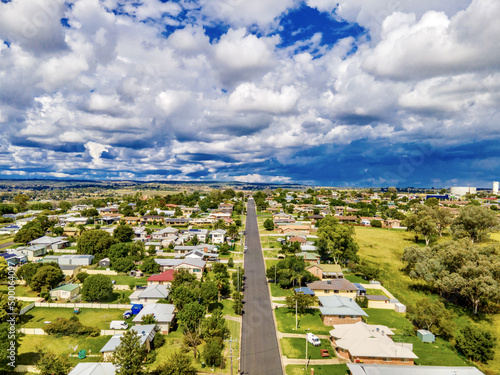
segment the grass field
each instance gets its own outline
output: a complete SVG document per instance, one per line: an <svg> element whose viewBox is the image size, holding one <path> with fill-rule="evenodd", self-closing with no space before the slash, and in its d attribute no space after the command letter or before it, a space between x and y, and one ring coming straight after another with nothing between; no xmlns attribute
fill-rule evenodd
<svg viewBox="0 0 500 375"><path fill-rule="evenodd" d="M295 331L296 321L296 315L294 310L284 307L274 309L276 317L278 330L284 333L306 333L311 332L317 335L328 335L332 327L326 327L323 323L320 316L320 311L317 309L308 309L306 314L298 314L298 329Z"/></svg>
<svg viewBox="0 0 500 375"><path fill-rule="evenodd" d="M381 269L380 281L392 294L404 304L408 306L423 298L438 299L437 295L429 291L425 282L410 279L402 270L405 265L400 261L405 248L415 245L414 235L405 231L363 227L355 227L356 239L360 248L360 257ZM448 305L457 315L455 322L457 326L456 334L459 329L474 322L478 323L496 334L498 340L500 340L500 315L485 315L477 317L472 316L470 309L452 305ZM442 350L425 353L426 358L431 358L429 362L441 365L463 361L461 356L444 342ZM482 371L488 370L492 374L500 374L500 346L496 346L495 358L487 364L477 364ZM500 241L500 233L491 233L490 241ZM449 240L450 236L445 236L437 241L439 242ZM454 355L447 356L445 348ZM418 356L418 345L416 345L416 352ZM437 354L433 360L433 353ZM424 245L419 241L419 246Z"/></svg>
<svg viewBox="0 0 500 375"><path fill-rule="evenodd" d="M305 365L288 365L285 370L287 375L309 375L312 373L311 370L313 367L315 375L344 375L348 374L348 370L347 365L343 364L337 365L313 365L315 366L310 365L306 371Z"/></svg>
<svg viewBox="0 0 500 375"><path fill-rule="evenodd" d="M27 286L26 286L19 285L15 287L16 296L19 297L38 297L38 293L34 291L33 291ZM8 285L0 285L0 292L6 293L8 289L7 290Z"/></svg>
<svg viewBox="0 0 500 375"><path fill-rule="evenodd" d="M344 275L344 278L348 280L353 283L366 283L367 281L365 280L360 276L353 274L346 274L348 275Z"/></svg>
<svg viewBox="0 0 500 375"><path fill-rule="evenodd" d="M292 289L286 290L288 289L283 289L278 285L280 284L275 285L274 283L270 283L271 295L273 297L284 297L293 295L293 293Z"/></svg>
<svg viewBox="0 0 500 375"><path fill-rule="evenodd" d="M45 351L51 351L57 354L67 356L74 353L77 354L79 350L85 349L88 354L100 354L100 350L112 336L84 337L65 337L43 336L37 336L27 335L21 338L20 343L17 360L17 364L31 365L37 361L38 357L38 349L42 349ZM75 365L79 362L98 362L102 360L102 357L88 357L84 360L80 360L76 357L70 357L69 360L72 365ZM77 347L75 352L74 347Z"/></svg>
<svg viewBox="0 0 500 375"><path fill-rule="evenodd" d="M305 338L287 337L281 339L281 346L283 355L289 358L297 359L304 358L305 360L306 342L307 344L307 359L318 359L327 358L321 356L320 349L325 349L329 350L330 358L335 358L335 352L333 349L330 341L326 339L321 339L321 345L317 346L314 346L308 342Z"/></svg>
<svg viewBox="0 0 500 375"><path fill-rule="evenodd" d="M117 285L128 285L133 282L136 285L146 285L147 283L147 277L143 277L137 278L125 275L119 275L115 276L109 276L111 280L115 280Z"/></svg>
<svg viewBox="0 0 500 375"><path fill-rule="evenodd" d="M73 309L69 308L35 307L22 316L21 324L23 328L44 328L44 321L54 321L59 317L70 319L73 315ZM100 329L109 329L109 325L112 320L123 320L123 314L124 310L118 309L91 309L81 308L78 317L81 323L86 326L96 327Z"/></svg>

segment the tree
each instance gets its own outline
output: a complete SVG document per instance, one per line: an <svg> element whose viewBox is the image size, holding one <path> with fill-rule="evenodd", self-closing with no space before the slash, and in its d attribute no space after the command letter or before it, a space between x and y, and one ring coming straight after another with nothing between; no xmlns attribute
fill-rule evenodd
<svg viewBox="0 0 500 375"><path fill-rule="evenodd" d="M20 193L14 197L14 202L20 206L21 206L21 209L25 209L24 208L29 200L29 198L26 194Z"/></svg>
<svg viewBox="0 0 500 375"><path fill-rule="evenodd" d="M17 299L11 300L7 294L2 293L0 296L0 323L7 322L10 317L15 317L17 323L20 318L19 313L22 307L22 302ZM8 315L10 314L16 314L14 315Z"/></svg>
<svg viewBox="0 0 500 375"><path fill-rule="evenodd" d="M186 269L181 269L174 273L174 279L172 283L171 289L174 290L179 286L184 285L188 285L193 283L197 281L197 280L196 276L191 273Z"/></svg>
<svg viewBox="0 0 500 375"><path fill-rule="evenodd" d="M380 228L382 227L382 221L380 220L372 220L371 219L370 224L371 227Z"/></svg>
<svg viewBox="0 0 500 375"><path fill-rule="evenodd" d="M219 246L219 254L222 255L228 255L230 250L230 246L226 243L224 243Z"/></svg>
<svg viewBox="0 0 500 375"><path fill-rule="evenodd" d="M236 290L233 294L233 308L234 312L238 315L242 315L243 305L243 294L237 291Z"/></svg>
<svg viewBox="0 0 500 375"><path fill-rule="evenodd" d="M234 261L232 257L231 256L228 260L227 264L228 268L233 268L234 266Z"/></svg>
<svg viewBox="0 0 500 375"><path fill-rule="evenodd" d="M82 299L89 301L100 301L109 298L113 292L113 285L111 280L108 276L100 274L95 274L97 275L92 275L85 279L82 290Z"/></svg>
<svg viewBox="0 0 500 375"><path fill-rule="evenodd" d="M328 215L318 223L319 228L317 232L318 238L318 249L323 260L325 260L331 256L335 262L344 261L344 262L351 261L358 262L358 257L357 253L359 248L353 237L355 233L352 226L340 225L338 219L330 215Z"/></svg>
<svg viewBox="0 0 500 375"><path fill-rule="evenodd" d="M140 342L140 336L135 330L129 330L124 333L120 340L120 343L116 349L113 358L113 364L120 369L116 372L122 375L144 375L148 372L145 371L143 362L146 355L146 351L144 347Z"/></svg>
<svg viewBox="0 0 500 375"><path fill-rule="evenodd" d="M116 228L114 229L113 233L113 237L119 242L131 242L134 237L134 231L130 225L121 224Z"/></svg>
<svg viewBox="0 0 500 375"><path fill-rule="evenodd" d="M197 375L197 370L192 364L192 358L185 354L180 351L176 351L171 354L164 363L159 366L156 370L151 373L153 375Z"/></svg>
<svg viewBox="0 0 500 375"><path fill-rule="evenodd" d="M18 352L18 347L19 345L18 340L19 332L16 332L15 337L12 337L12 334L9 330L11 326L10 323L4 322L6 323L0 323L0 373L8 374L14 369L17 356ZM11 347L11 342L15 343Z"/></svg>
<svg viewBox="0 0 500 375"><path fill-rule="evenodd" d="M300 292L293 295L285 297L285 301L288 308L293 309L297 307L297 311L301 314L304 314L308 308L314 304L316 297L311 295L306 295Z"/></svg>
<svg viewBox="0 0 500 375"><path fill-rule="evenodd" d="M116 242L114 238L109 234L105 231L101 230L88 230L83 233L78 239L77 250L79 254L87 254L94 255L102 257L106 257L108 249Z"/></svg>
<svg viewBox="0 0 500 375"><path fill-rule="evenodd" d="M472 242L479 242L485 239L487 231L492 229L498 226L499 222L495 212L484 207L470 205L472 206L466 206L461 209L459 215L456 217L451 226L454 237L455 238L469 237Z"/></svg>
<svg viewBox="0 0 500 375"><path fill-rule="evenodd" d="M454 321L454 315L451 311L447 310L444 304L440 300L433 302L426 298L425 298L416 302L415 305L409 306L407 316L408 318L417 328L429 330L446 338L452 338L455 327Z"/></svg>
<svg viewBox="0 0 500 375"><path fill-rule="evenodd" d="M141 269L144 273L149 274L155 274L160 272L160 267L158 263L152 258L146 258L141 266Z"/></svg>
<svg viewBox="0 0 500 375"><path fill-rule="evenodd" d="M154 314L146 314L145 316L144 314L141 320L141 324L145 325L150 324L156 324L157 322L156 318L155 318Z"/></svg>
<svg viewBox="0 0 500 375"><path fill-rule="evenodd" d="M18 269L17 274L16 272L17 277L27 282L26 283L26 284L30 284L31 280L36 273L39 268L43 266L43 263L26 263Z"/></svg>
<svg viewBox="0 0 500 375"><path fill-rule="evenodd" d="M206 281L202 283L201 282L200 291L200 295L202 302L203 305L208 309L209 305L216 302L218 298L218 291L217 287L215 283L211 281Z"/></svg>
<svg viewBox="0 0 500 375"><path fill-rule="evenodd" d="M206 341L217 338L218 340L222 341L228 337L230 332L225 319L223 315L222 310L218 308L213 311L211 316L205 319L202 324L202 332L203 336Z"/></svg>
<svg viewBox="0 0 500 375"><path fill-rule="evenodd" d="M234 224L230 224L227 229L227 233L226 231L227 236L234 240L235 239L238 237L239 232L237 226Z"/></svg>
<svg viewBox="0 0 500 375"><path fill-rule="evenodd" d="M6 279L8 274L8 264L4 257L0 258L0 280Z"/></svg>
<svg viewBox="0 0 500 375"><path fill-rule="evenodd" d="M58 355L54 353L50 352L39 352L40 356L35 366L39 370L41 375L67 375L71 367L66 357Z"/></svg>
<svg viewBox="0 0 500 375"><path fill-rule="evenodd" d="M71 203L70 203L66 201L61 201L59 204L59 209L64 212L66 212L72 207Z"/></svg>
<svg viewBox="0 0 500 375"><path fill-rule="evenodd" d="M191 244L194 246L198 245L200 241L199 240L197 235L195 234L191 240Z"/></svg>
<svg viewBox="0 0 500 375"><path fill-rule="evenodd" d="M275 224L274 226L274 221L270 218L269 218L264 221L263 225L266 230L270 231L274 230Z"/></svg>
<svg viewBox="0 0 500 375"><path fill-rule="evenodd" d="M111 261L111 265L113 269L119 272L127 272L133 269L134 269L135 265L133 260L129 258L118 258L120 259L115 259Z"/></svg>
<svg viewBox="0 0 500 375"><path fill-rule="evenodd" d="M203 357L207 365L212 366L221 366L223 357L222 356L222 351L224 347L223 343L218 340L208 340L203 350Z"/></svg>
<svg viewBox="0 0 500 375"><path fill-rule="evenodd" d="M30 284L29 284L32 290L39 292L45 287L54 288L64 279L64 275L62 271L59 267L51 264L47 264L49 265L44 265L37 270L35 274L31 280Z"/></svg>
<svg viewBox="0 0 500 375"><path fill-rule="evenodd" d="M108 251L108 256L111 261L119 259L128 257L133 260L138 261L143 258L145 249L143 243L139 242L130 242L126 243L118 243L111 246Z"/></svg>
<svg viewBox="0 0 500 375"><path fill-rule="evenodd" d="M214 224L213 226L214 230L219 229L226 229L226 225L223 219L218 219Z"/></svg>
<svg viewBox="0 0 500 375"><path fill-rule="evenodd" d="M76 279L77 278L79 282L83 284L86 278L90 276L87 272L80 272L76 275Z"/></svg>
<svg viewBox="0 0 500 375"><path fill-rule="evenodd" d="M29 227L25 228L23 227L18 231L14 237L13 241L17 243L21 243L26 244L38 238L43 237L44 233L41 228L37 227Z"/></svg>
<svg viewBox="0 0 500 375"><path fill-rule="evenodd" d="M460 334L456 340L456 348L469 359L486 363L494 357L494 349L496 345L496 339L490 332L475 326L466 326L460 330Z"/></svg>
<svg viewBox="0 0 500 375"><path fill-rule="evenodd" d="M183 309L178 312L177 316L182 325L191 331L195 331L201 324L204 318L205 314L205 309L201 305L196 302L192 302L185 305Z"/></svg>
<svg viewBox="0 0 500 375"><path fill-rule="evenodd" d="M197 295L195 290L189 286L181 285L171 289L171 294L172 301L178 311L183 311L184 307L193 302L197 300Z"/></svg>
<svg viewBox="0 0 500 375"><path fill-rule="evenodd" d="M404 221L404 225L406 225L408 231L414 231L415 233L423 235L425 239L426 245L429 245L432 236L438 234L436 221L434 217L433 210L424 206L415 213L409 214ZM416 240L419 238L416 236Z"/></svg>

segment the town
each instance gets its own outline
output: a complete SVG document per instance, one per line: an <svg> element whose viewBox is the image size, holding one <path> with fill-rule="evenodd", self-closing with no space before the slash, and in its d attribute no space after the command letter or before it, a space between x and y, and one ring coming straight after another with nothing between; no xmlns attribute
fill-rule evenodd
<svg viewBox="0 0 500 375"><path fill-rule="evenodd" d="M417 374L495 375L500 367L500 350L496 343L500 333L500 273L498 183L494 181L492 190L458 186L447 189L345 188L294 186L229 186L149 184L50 187L18 186L1 188L0 314L2 373L91 375L138 374L259 374L263 373L359 375L408 373Z"/></svg>

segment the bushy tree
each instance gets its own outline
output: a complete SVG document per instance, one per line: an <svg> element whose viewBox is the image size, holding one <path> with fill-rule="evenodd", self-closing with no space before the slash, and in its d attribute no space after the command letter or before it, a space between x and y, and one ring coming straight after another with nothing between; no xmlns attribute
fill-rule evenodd
<svg viewBox="0 0 500 375"><path fill-rule="evenodd" d="M87 272L79 272L76 276L77 280L81 283L83 284L86 278L90 276Z"/></svg>
<svg viewBox="0 0 500 375"><path fill-rule="evenodd" d="M87 254L94 255L99 258L107 257L108 250L116 241L110 234L105 231L101 230L88 230L83 233L78 239L77 246L77 250L79 254Z"/></svg>
<svg viewBox="0 0 500 375"><path fill-rule="evenodd" d="M157 322L156 318L155 318L154 314L146 314L145 316L144 314L141 320L141 322L143 325L152 324L156 324Z"/></svg>
<svg viewBox="0 0 500 375"><path fill-rule="evenodd" d="M475 326L467 326L460 330L460 334L456 339L456 348L469 359L486 363L494 357L494 349L496 345L496 340L492 333Z"/></svg>
<svg viewBox="0 0 500 375"><path fill-rule="evenodd" d="M15 338L8 337L12 335L9 330L11 326L10 323L3 322L5 323L0 323L0 373L8 374L12 372L15 365L16 360L19 346L18 339L20 333L16 332ZM14 342L14 344L11 348L11 342Z"/></svg>
<svg viewBox="0 0 500 375"><path fill-rule="evenodd" d="M141 269L144 273L149 274L155 274L160 272L160 267L158 263L152 258L147 258L143 263L141 266Z"/></svg>
<svg viewBox="0 0 500 375"><path fill-rule="evenodd" d="M182 325L188 329L188 330L193 331L197 330L202 323L205 315L205 309L201 305L196 302L191 302L184 306L182 310L178 312L177 317Z"/></svg>
<svg viewBox="0 0 500 375"><path fill-rule="evenodd" d="M43 236L44 232L41 228L37 227L28 227L24 228L24 227L18 231L14 237L13 241L17 243L20 243L27 244L32 241Z"/></svg>
<svg viewBox="0 0 500 375"><path fill-rule="evenodd" d="M0 324L5 322L12 317L16 318L16 323L20 318L19 313L22 307L22 302L17 299L11 300L7 294L2 293L0 296ZM16 314L14 315L8 315L10 314Z"/></svg>
<svg viewBox="0 0 500 375"><path fill-rule="evenodd" d="M50 335L54 335L58 337L67 336L82 336L87 335L92 337L96 337L100 335L100 330L96 327L92 327L84 326L79 320L77 316L73 316L69 319L59 317L54 321L43 328L45 332Z"/></svg>
<svg viewBox="0 0 500 375"><path fill-rule="evenodd" d="M357 255L359 248L353 237L355 233L352 226L344 225L340 225L338 219L330 215L326 215L318 224L319 227L317 233L318 237L317 246L322 259L323 261L331 257L337 262L350 261L357 262L359 259Z"/></svg>
<svg viewBox="0 0 500 375"><path fill-rule="evenodd" d="M297 306L297 310L300 314L304 314L308 308L309 308L315 303L316 297L312 295L307 295L301 292L300 292L293 295L285 297L285 301L289 309L295 309Z"/></svg>
<svg viewBox="0 0 500 375"><path fill-rule="evenodd" d="M233 308L234 312L238 315L242 315L243 305L243 294L237 291L236 290L233 294Z"/></svg>
<svg viewBox="0 0 500 375"><path fill-rule="evenodd" d="M23 265L17 270L16 274L18 278L24 280L28 285L38 269L43 266L43 263L27 263Z"/></svg>
<svg viewBox="0 0 500 375"><path fill-rule="evenodd" d="M274 221L270 218L269 218L264 221L263 225L266 230L270 231L274 230Z"/></svg>
<svg viewBox="0 0 500 375"><path fill-rule="evenodd" d="M131 226L129 225L121 224L113 230L113 237L119 242L131 242L134 237L134 232Z"/></svg>
<svg viewBox="0 0 500 375"><path fill-rule="evenodd" d="M180 351L175 352L171 353L167 360L151 373L153 375L196 375L198 370L192 365L192 361L191 357Z"/></svg>
<svg viewBox="0 0 500 375"><path fill-rule="evenodd" d="M147 373L144 367L143 361L146 356L146 351L144 347L140 342L140 338L137 332L133 330L129 330L124 333L120 340L120 343L116 349L113 358L113 364L119 368L119 375L144 375Z"/></svg>
<svg viewBox="0 0 500 375"><path fill-rule="evenodd" d="M29 284L32 290L39 292L45 287L54 288L64 279L64 275L61 269L57 266L52 264L47 264L49 265L44 265L37 270L35 274L32 278Z"/></svg>
<svg viewBox="0 0 500 375"><path fill-rule="evenodd" d="M117 259L113 259L111 263L111 267L115 270L119 272L127 272L133 269L134 269L135 265L133 260L129 258L121 258Z"/></svg>
<svg viewBox="0 0 500 375"><path fill-rule="evenodd" d="M224 347L223 343L221 341L212 339L208 341L203 349L203 357L207 365L212 366L220 366L222 363L222 351Z"/></svg>
<svg viewBox="0 0 500 375"><path fill-rule="evenodd" d="M225 319L222 312L222 309L216 309L212 312L211 316L205 319L202 324L202 333L205 340L216 339L222 341L228 337L230 332Z"/></svg>
<svg viewBox="0 0 500 375"><path fill-rule="evenodd" d="M188 286L181 285L174 288L172 288L170 295L173 303L179 312L187 305L192 302L197 300L197 294L195 290Z"/></svg>
<svg viewBox="0 0 500 375"><path fill-rule="evenodd" d="M104 300L110 297L113 292L113 285L111 280L108 276L100 274L95 274L97 275L92 275L85 279L82 290L82 298L86 301L99 301Z"/></svg>
<svg viewBox="0 0 500 375"><path fill-rule="evenodd" d="M455 328L454 319L454 315L451 311L447 310L444 304L439 301L432 302L431 300L425 298L416 302L415 304L408 307L407 317L417 328L428 330L443 337L448 339L453 337Z"/></svg>
<svg viewBox="0 0 500 375"><path fill-rule="evenodd" d="M35 365L41 375L67 375L71 367L66 357L61 355L58 355L52 352L39 352L40 357L39 358Z"/></svg>
<svg viewBox="0 0 500 375"><path fill-rule="evenodd" d="M480 242L486 238L487 231L497 227L499 223L496 213L484 207L469 205L462 208L458 216L454 220L452 226L452 231L455 238L468 237L473 242Z"/></svg>

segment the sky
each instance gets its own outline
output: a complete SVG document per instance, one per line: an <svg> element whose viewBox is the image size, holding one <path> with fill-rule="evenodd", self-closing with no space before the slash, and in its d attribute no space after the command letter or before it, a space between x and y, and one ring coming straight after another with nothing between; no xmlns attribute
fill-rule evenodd
<svg viewBox="0 0 500 375"><path fill-rule="evenodd" d="M470 186L487 187L500 178L500 21L499 0L178 0L174 1L144 0L43 0L0 0L0 178L50 178L128 180L207 180L274 183L300 183L331 186L400 186L431 187Z"/></svg>

